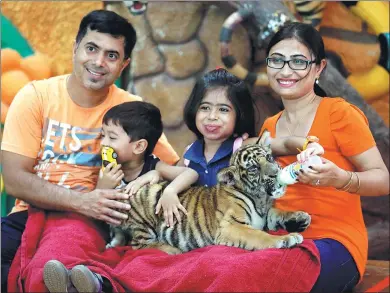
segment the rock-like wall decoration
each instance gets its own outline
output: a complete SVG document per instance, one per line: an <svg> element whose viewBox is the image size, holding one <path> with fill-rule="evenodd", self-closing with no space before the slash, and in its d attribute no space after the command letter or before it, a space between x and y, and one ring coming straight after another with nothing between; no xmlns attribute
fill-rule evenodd
<svg viewBox="0 0 390 293"><path fill-rule="evenodd" d="M103 9L103 2L97 1L91 1L85 2L79 1L75 2L69 1L3 1L1 4L1 11L18 29L34 50L43 53L51 59L52 65L53 75L59 75L72 72L72 49L78 27L83 16L89 12L96 9Z"/></svg>
<svg viewBox="0 0 390 293"><path fill-rule="evenodd" d="M168 43L181 44L193 39L202 20L203 6L201 2L192 1L190 2L149 2L146 13L146 17L151 29L153 39L158 43Z"/></svg>
<svg viewBox="0 0 390 293"><path fill-rule="evenodd" d="M361 18L351 13L351 11L340 2L327 2L324 10L324 14L320 29L320 33L322 34L327 51L335 52L340 58L347 72L352 73L359 73L363 74L367 72L377 64L380 56L380 46L378 42L377 37L374 33ZM387 126L389 126L389 93L370 99L366 99L367 103L374 108L383 119Z"/></svg>
<svg viewBox="0 0 390 293"><path fill-rule="evenodd" d="M195 39L180 46L180 49L175 45L168 44L159 46L160 52L162 52L165 58L166 62L166 66L165 68L168 75L176 79L185 79L201 71L205 66L207 59L207 55L205 55L203 51L203 47L202 43L198 40Z"/></svg>
<svg viewBox="0 0 390 293"><path fill-rule="evenodd" d="M134 26L137 32L138 40L132 56L132 61L130 70L131 82L128 87L129 91L134 93L153 103L161 109L164 125L164 130L169 140L180 155L186 146L195 139L194 135L188 130L183 121L183 107L194 85L196 78L200 75L219 66L223 67L218 46L219 38L219 31L228 14L218 7L207 2L149 2L145 13L141 15L132 15L123 2L111 2L106 5L106 9L114 11L127 18ZM238 27L233 35L232 48L236 58L245 66L249 66L251 53L250 42L246 30L242 27Z"/></svg>

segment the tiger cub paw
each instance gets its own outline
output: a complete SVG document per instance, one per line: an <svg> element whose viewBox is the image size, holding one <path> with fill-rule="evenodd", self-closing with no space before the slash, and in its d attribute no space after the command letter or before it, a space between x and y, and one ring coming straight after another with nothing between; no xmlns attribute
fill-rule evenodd
<svg viewBox="0 0 390 293"><path fill-rule="evenodd" d="M289 218L284 222L285 228L288 232L300 232L305 231L310 224L311 222L311 217L308 213L300 211L296 212Z"/></svg>
<svg viewBox="0 0 390 293"><path fill-rule="evenodd" d="M297 233L290 233L290 234L283 236L281 236L281 238L277 243L276 248L288 248L296 246L297 244L301 244L303 241L303 237L301 234Z"/></svg>

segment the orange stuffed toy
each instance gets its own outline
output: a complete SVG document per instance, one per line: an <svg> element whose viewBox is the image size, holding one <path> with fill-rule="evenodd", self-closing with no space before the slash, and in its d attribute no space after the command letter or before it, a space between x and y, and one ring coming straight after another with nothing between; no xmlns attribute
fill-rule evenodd
<svg viewBox="0 0 390 293"><path fill-rule="evenodd" d="M1 80L1 123L4 123L7 115L8 109L11 104L13 99L19 90L32 80L36 80L45 79L51 77L51 61L44 55L39 53L23 58L20 55L17 51L9 48L1 49L1 69L2 73Z"/></svg>

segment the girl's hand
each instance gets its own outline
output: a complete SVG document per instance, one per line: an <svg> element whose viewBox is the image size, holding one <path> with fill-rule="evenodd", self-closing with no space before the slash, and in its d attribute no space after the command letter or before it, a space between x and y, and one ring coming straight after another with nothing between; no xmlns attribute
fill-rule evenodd
<svg viewBox="0 0 390 293"><path fill-rule="evenodd" d="M179 211L180 210L186 215L187 215L187 211L186 210L181 204L178 197L177 193L166 188L157 204L156 209L156 214L158 214L162 207L164 214L165 222L168 227L173 227L176 221L174 221L173 214L174 214L178 222L181 222L181 217Z"/></svg>
<svg viewBox="0 0 390 293"><path fill-rule="evenodd" d="M241 137L244 141L249 138L249 134L247 133L244 133L244 135L243 133Z"/></svg>
<svg viewBox="0 0 390 293"><path fill-rule="evenodd" d="M131 196L137 193L138 190L145 185L150 184L154 184L159 182L161 178L160 179L160 174L157 170L152 170L141 176L131 182L125 187L124 192L130 195Z"/></svg>
<svg viewBox="0 0 390 293"><path fill-rule="evenodd" d="M121 166L119 163L117 166L113 167L115 163L113 162L112 162L106 166L104 170L105 171L100 170L99 175L98 181L96 187L98 189L113 189L117 186L118 186L122 179L123 179L124 175L123 171L121 170Z"/></svg>
<svg viewBox="0 0 390 293"><path fill-rule="evenodd" d="M321 186L323 187L330 186L338 188L343 187L348 180L348 175L346 171L340 168L332 162L322 157L321 156L322 164L309 167L311 170L300 170L298 178L299 182L316 186Z"/></svg>
<svg viewBox="0 0 390 293"><path fill-rule="evenodd" d="M297 155L297 161L301 163L302 163L308 159L308 157L316 155L320 156L324 154L324 149L319 143L315 142L312 142L308 144L306 150L305 150L301 152Z"/></svg>

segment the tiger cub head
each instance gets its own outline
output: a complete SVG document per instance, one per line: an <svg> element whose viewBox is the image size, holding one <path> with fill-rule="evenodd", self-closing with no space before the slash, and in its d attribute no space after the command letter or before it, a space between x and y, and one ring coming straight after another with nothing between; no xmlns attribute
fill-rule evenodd
<svg viewBox="0 0 390 293"><path fill-rule="evenodd" d="M218 182L235 188L243 193L255 198L267 195L273 198L278 198L284 195L285 191L285 186L278 183L277 176L281 169L281 168L275 160L272 155L271 149L268 145L264 144L264 137L270 134L266 132L260 137L257 143L243 146L234 153L230 160L230 166L221 170L218 174Z"/></svg>

